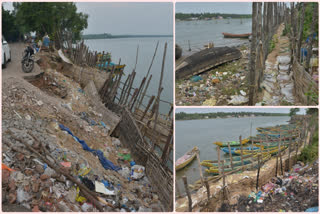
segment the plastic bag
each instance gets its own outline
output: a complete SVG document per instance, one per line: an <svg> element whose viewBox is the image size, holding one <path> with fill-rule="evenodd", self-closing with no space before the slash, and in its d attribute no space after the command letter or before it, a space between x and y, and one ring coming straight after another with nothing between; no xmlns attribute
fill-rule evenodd
<svg viewBox="0 0 320 214"><path fill-rule="evenodd" d="M145 167L144 167L140 165L134 165L131 169L131 178L135 180L139 180L140 179L145 175L144 170L145 172Z"/></svg>

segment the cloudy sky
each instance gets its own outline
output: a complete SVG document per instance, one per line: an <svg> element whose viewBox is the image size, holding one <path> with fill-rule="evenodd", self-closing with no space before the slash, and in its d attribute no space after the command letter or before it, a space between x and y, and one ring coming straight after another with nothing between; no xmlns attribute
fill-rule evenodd
<svg viewBox="0 0 320 214"><path fill-rule="evenodd" d="M185 3L187 2L180 3L180 2L175 5L176 12L189 13L202 13L206 12L215 13L222 13L243 14L251 14L252 10L252 3L248 2L218 2L220 3L212 2L204 2L200 3L196 2L191 2Z"/></svg>
<svg viewBox="0 0 320 214"><path fill-rule="evenodd" d="M129 3L125 2L121 3L109 2L80 2L76 4L79 12L83 12L89 15L88 22L88 28L84 30L84 34L99 33L110 33L115 35L122 34L134 34L163 35L173 35L173 3L162 3L158 2L150 3ZM8 10L13 10L12 3L4 3L4 8Z"/></svg>
<svg viewBox="0 0 320 214"><path fill-rule="evenodd" d="M258 112L277 113L289 113L290 109L291 108L192 108L194 109L188 108L176 108L176 113L182 112L191 113L200 113L219 112ZM307 109L301 108L300 107L300 112L297 114L305 114L305 110Z"/></svg>

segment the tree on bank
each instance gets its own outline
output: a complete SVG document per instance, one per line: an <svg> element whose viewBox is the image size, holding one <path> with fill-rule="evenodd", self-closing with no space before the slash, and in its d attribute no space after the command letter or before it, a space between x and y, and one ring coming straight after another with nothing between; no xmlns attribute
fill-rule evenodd
<svg viewBox="0 0 320 214"><path fill-rule="evenodd" d="M11 20L11 23L15 24L20 34L23 34L31 32L36 32L37 36L41 38L43 36L47 33L49 34L51 38L57 39L58 36L60 40L65 36L71 34L73 41L81 39L81 33L88 25L87 21L88 15L77 11L76 3L70 2L14 2L13 4L14 10L12 14L14 21Z"/></svg>
<svg viewBox="0 0 320 214"><path fill-rule="evenodd" d="M19 41L17 40L22 39L22 34L21 34L15 21L15 17L14 13L4 9L3 4L2 7L2 34L5 38L7 41L12 42Z"/></svg>
<svg viewBox="0 0 320 214"><path fill-rule="evenodd" d="M297 114L300 110L299 108L291 108L290 111L289 116L291 117Z"/></svg>

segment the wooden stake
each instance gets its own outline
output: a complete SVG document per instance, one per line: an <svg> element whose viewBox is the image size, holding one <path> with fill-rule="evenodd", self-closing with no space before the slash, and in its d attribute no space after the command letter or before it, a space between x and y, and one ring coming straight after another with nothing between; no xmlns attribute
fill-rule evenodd
<svg viewBox="0 0 320 214"><path fill-rule="evenodd" d="M230 166L232 169L233 170L232 156L231 152L230 143L228 142L229 155L230 159Z"/></svg>
<svg viewBox="0 0 320 214"><path fill-rule="evenodd" d="M256 191L258 191L259 184L259 180L260 168L260 156L261 156L259 153L258 158L258 167L257 176L256 187Z"/></svg>
<svg viewBox="0 0 320 214"><path fill-rule="evenodd" d="M204 181L207 191L207 196L209 202L210 199L210 187L209 186L207 176L206 178L205 176Z"/></svg>
<svg viewBox="0 0 320 214"><path fill-rule="evenodd" d="M182 177L184 184L188 199L189 204L188 202L189 212L192 212L192 199L190 194L188 185L187 178L188 177L184 176Z"/></svg>
<svg viewBox="0 0 320 214"><path fill-rule="evenodd" d="M197 159L199 172L201 180L202 185L204 185L204 181L202 172L201 163L200 162L199 151L197 151L196 155Z"/></svg>
<svg viewBox="0 0 320 214"><path fill-rule="evenodd" d="M244 165L243 158L243 148L242 141L242 137L240 134L239 139L241 150L241 160L242 170Z"/></svg>
<svg viewBox="0 0 320 214"><path fill-rule="evenodd" d="M221 147L217 146L218 159L218 163L219 175L221 174L220 171L221 171L220 168L221 170L220 165L221 167L220 162L220 148Z"/></svg>

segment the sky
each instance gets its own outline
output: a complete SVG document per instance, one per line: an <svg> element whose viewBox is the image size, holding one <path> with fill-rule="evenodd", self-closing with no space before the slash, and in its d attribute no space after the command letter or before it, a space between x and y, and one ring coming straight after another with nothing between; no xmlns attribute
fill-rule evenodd
<svg viewBox="0 0 320 214"><path fill-rule="evenodd" d="M196 2L185 2L181 3L176 3L175 7L176 11L177 14L177 12L188 13L202 13L206 12L215 13L222 13L241 14L251 14L252 12L252 3L248 2L218 2L220 3L212 2L204 2L200 3Z"/></svg>
<svg viewBox="0 0 320 214"><path fill-rule="evenodd" d="M289 113L290 109L291 108L191 108L176 108L175 112L177 113L181 112L192 113L201 113L220 112L257 112L276 113ZM299 110L298 114L305 114L306 109L304 108L300 108L300 112Z"/></svg>
<svg viewBox="0 0 320 214"><path fill-rule="evenodd" d="M84 34L110 33L114 35L125 34L131 34L136 35L140 34L157 35L173 35L173 4L171 3L160 2L146 3L142 2L138 3L132 3L124 2L120 3L112 2L77 2L76 4L79 12L83 12L89 15L88 22L88 28L83 31ZM13 10L12 3L5 3L3 7L7 10Z"/></svg>

